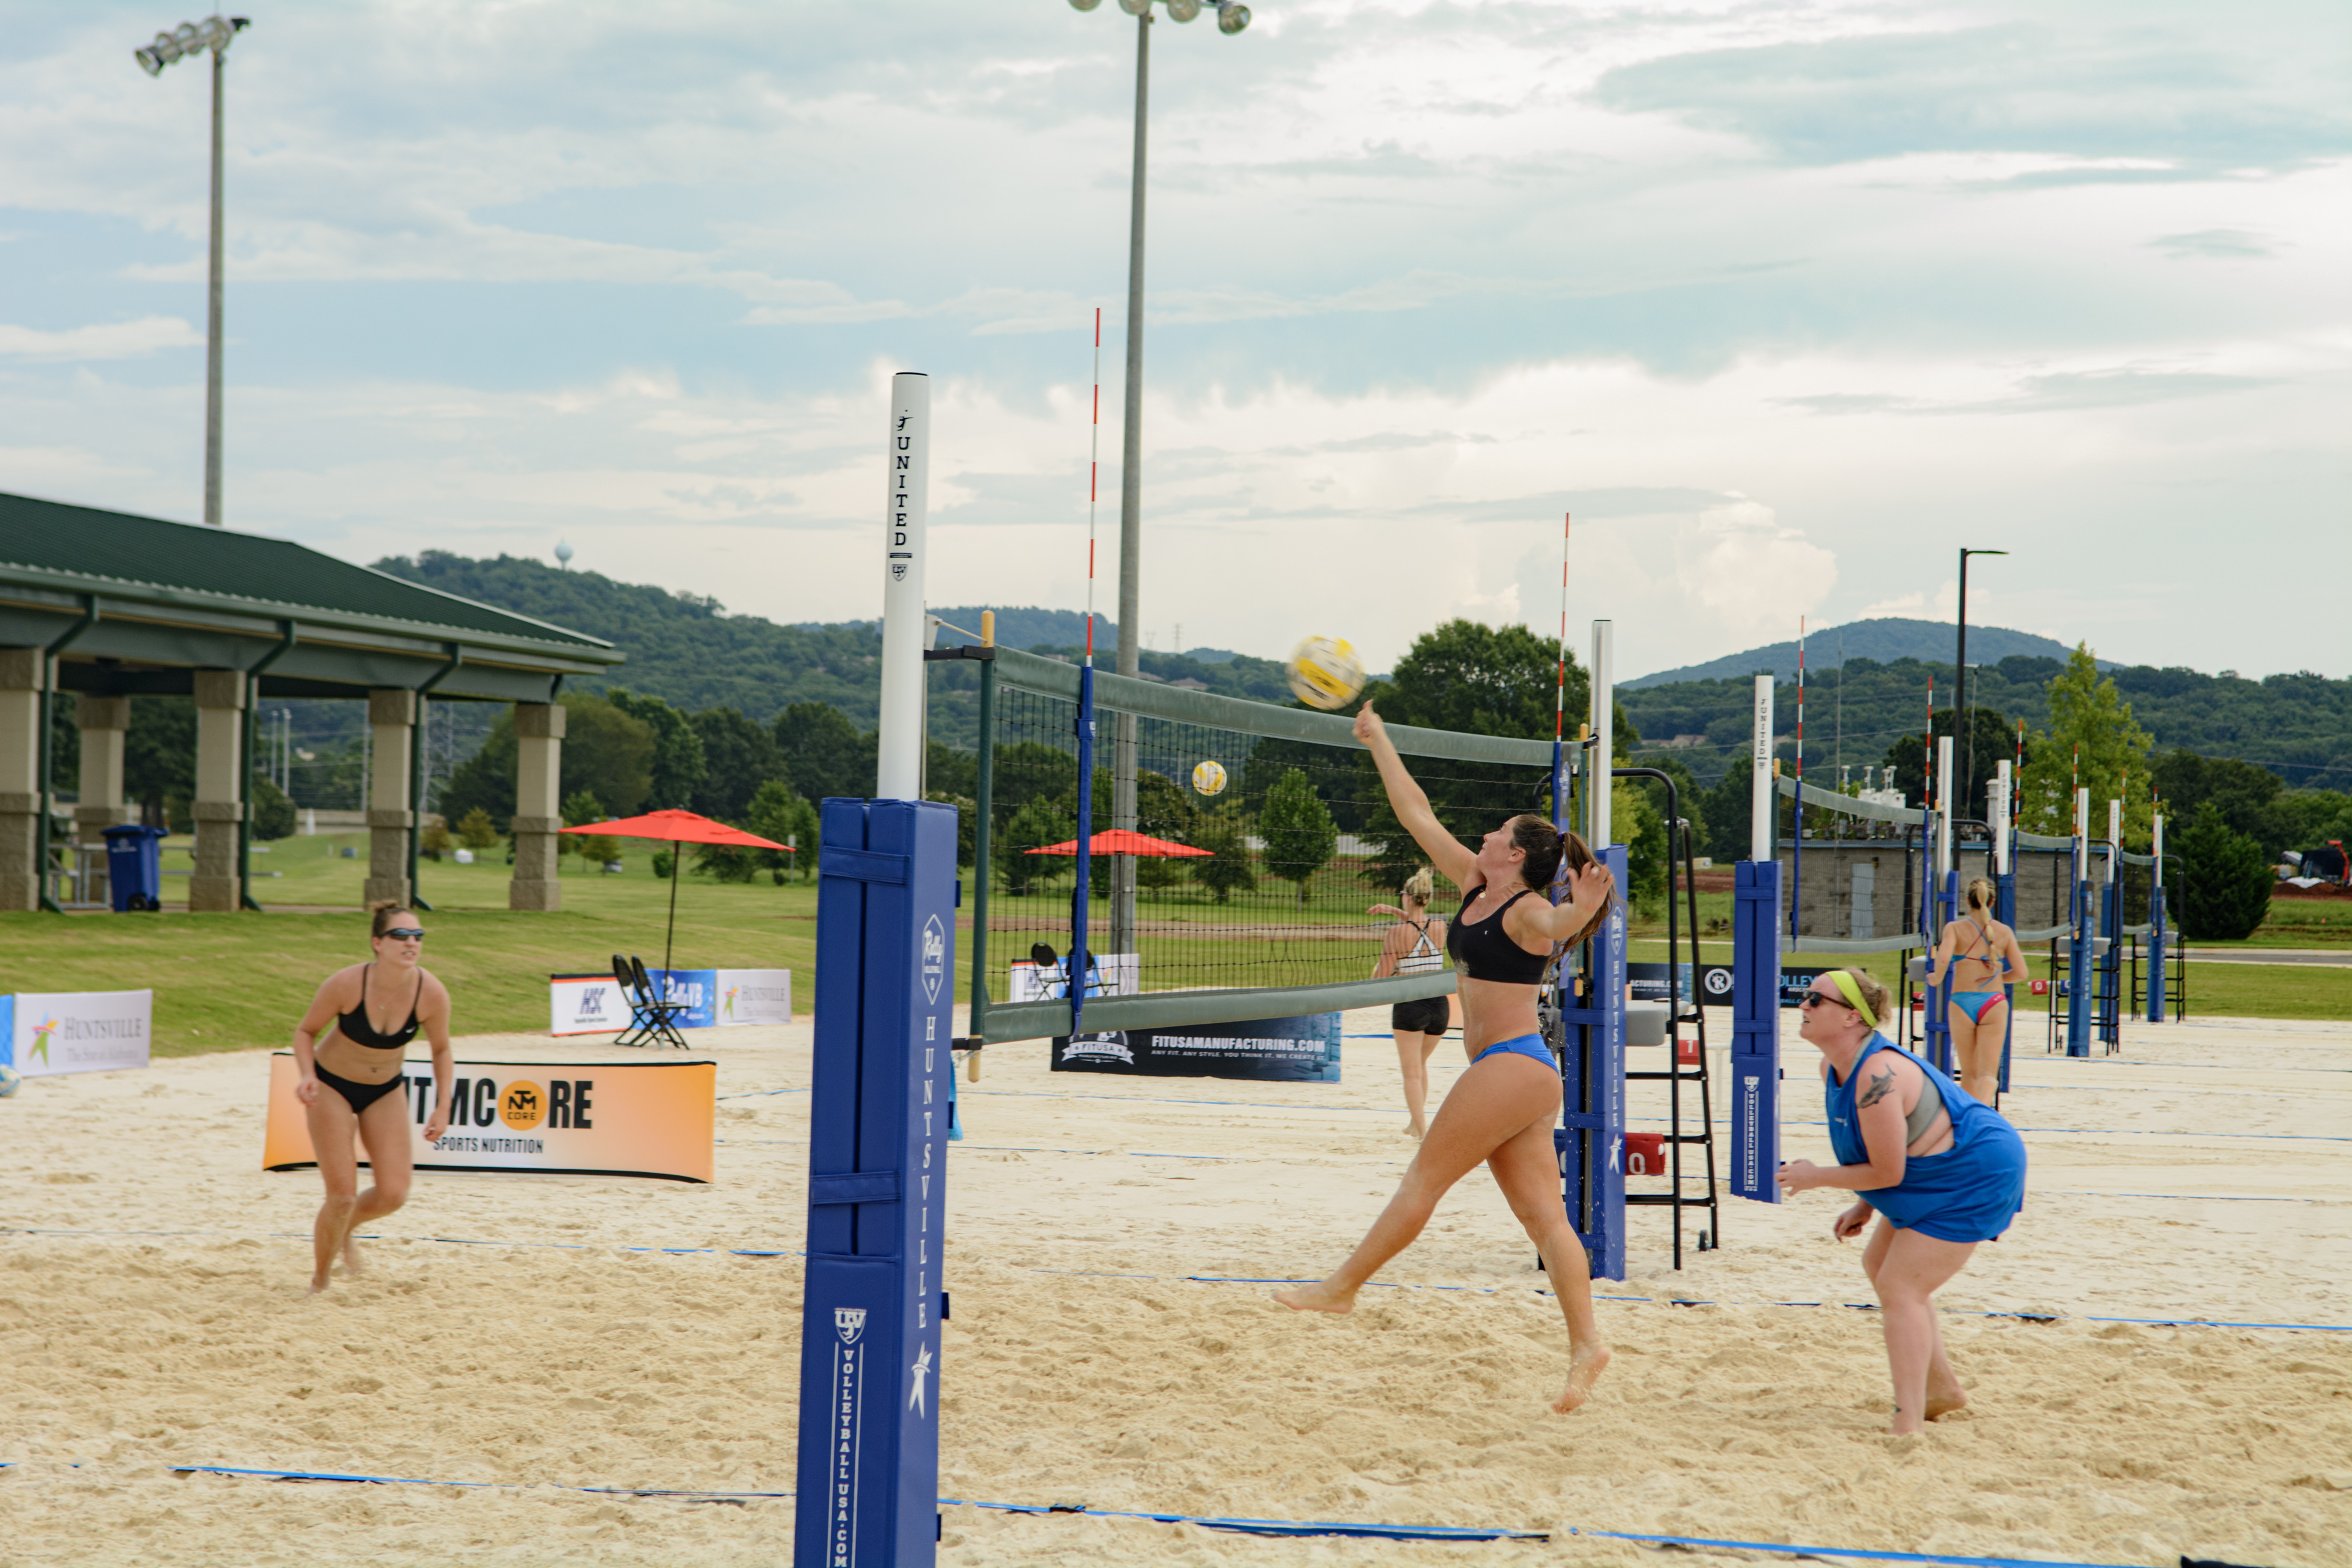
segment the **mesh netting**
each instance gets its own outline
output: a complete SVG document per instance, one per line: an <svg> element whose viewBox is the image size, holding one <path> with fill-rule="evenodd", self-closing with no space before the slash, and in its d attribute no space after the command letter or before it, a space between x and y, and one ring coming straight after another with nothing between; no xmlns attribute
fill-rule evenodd
<svg viewBox="0 0 2352 1568"><path fill-rule="evenodd" d="M1115 794L1122 748L1133 750L1134 832L1165 843L1169 852L1091 857L1087 942L1103 994L1305 986L1370 978L1393 917L1368 913L1372 903L1396 904L1398 888L1425 859L1391 812L1369 753L1352 746L1318 743L1204 723L1120 713L1098 707L1091 822L1097 837L1120 826ZM1050 998L1054 976L1025 969L1038 943L1065 958L1071 944L1078 777L1076 701L1004 684L996 691L993 723L988 937L992 999L1013 1003ZM1414 756L1406 761L1446 827L1469 846L1518 811L1550 812L1549 769ZM1455 905L1455 889L1440 879L1434 909L1443 914ZM1130 929L1115 882L1133 876ZM1255 704L1234 701L1216 706L1244 724Z"/></svg>

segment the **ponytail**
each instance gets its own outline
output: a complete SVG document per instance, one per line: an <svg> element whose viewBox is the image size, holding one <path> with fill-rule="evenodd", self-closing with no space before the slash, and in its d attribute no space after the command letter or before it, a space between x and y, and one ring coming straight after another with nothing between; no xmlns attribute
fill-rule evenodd
<svg viewBox="0 0 2352 1568"><path fill-rule="evenodd" d="M1979 877L1969 881L1966 888L1965 901L1968 908L1990 913L1995 907L1998 896L1998 886L1990 879Z"/></svg>
<svg viewBox="0 0 2352 1568"><path fill-rule="evenodd" d="M1527 886L1556 900L1567 879L1598 861L1578 834L1559 829L1542 816L1528 814L1512 819L1512 844L1526 852L1520 876ZM1582 942L1610 910L1606 903L1585 928L1568 939L1566 946Z"/></svg>

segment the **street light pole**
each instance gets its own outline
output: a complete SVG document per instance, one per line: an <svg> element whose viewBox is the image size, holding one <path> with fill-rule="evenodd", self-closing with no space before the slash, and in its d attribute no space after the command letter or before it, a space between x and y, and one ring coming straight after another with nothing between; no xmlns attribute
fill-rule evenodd
<svg viewBox="0 0 2352 1568"><path fill-rule="evenodd" d="M221 475L224 303L224 97L225 47L212 50L212 74L207 383L204 522L208 526L223 527Z"/></svg>
<svg viewBox="0 0 2352 1568"><path fill-rule="evenodd" d="M224 305L224 104L226 52L237 34L251 25L247 18L215 16L200 23L184 23L176 29L158 34L151 44L134 51L134 58L150 76L159 76L166 66L194 54L210 52L212 81L210 154L209 257L205 502L205 524L222 527L222 436Z"/></svg>
<svg viewBox="0 0 2352 1568"><path fill-rule="evenodd" d="M1123 428L1117 674L1132 679L1139 673L1140 459L1150 44L1154 17L1148 5L1138 16ZM1129 711L1116 713L1112 827L1131 831L1137 827L1137 718ZM1113 953L1137 952L1137 859L1132 855L1117 855L1112 863Z"/></svg>
<svg viewBox="0 0 2352 1568"><path fill-rule="evenodd" d="M1140 672L1140 460L1150 50L1155 0L1118 0L1118 8L1138 19L1131 189L1125 393L1123 426L1117 674L1132 679ZM1134 714L1117 710L1113 753L1112 826L1131 831L1137 826L1138 721ZM1136 952L1137 860L1131 854L1112 857L1112 953ZM1175 23L1190 23L1213 4L1219 33L1239 35L1251 22L1250 9L1237 0L1159 0ZM1096 10L1101 0L1069 0L1082 13Z"/></svg>
<svg viewBox="0 0 2352 1568"><path fill-rule="evenodd" d="M1974 554L2006 555L2008 551L1960 549L1958 554L1958 645L1956 654L1956 696L1955 717L1960 752L1961 807L1964 813L1972 804L1972 747L1973 731L1968 710L1968 686L1966 651L1968 558ZM1933 754L1932 725L1928 740L1929 754Z"/></svg>

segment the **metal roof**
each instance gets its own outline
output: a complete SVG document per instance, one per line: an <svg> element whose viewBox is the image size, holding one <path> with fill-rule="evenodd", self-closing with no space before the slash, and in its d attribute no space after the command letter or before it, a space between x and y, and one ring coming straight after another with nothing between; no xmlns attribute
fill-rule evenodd
<svg viewBox="0 0 2352 1568"><path fill-rule="evenodd" d="M338 697L381 687L434 689L439 695L490 700L549 700L565 674L600 674L625 657L603 639L359 566L293 542L0 493L0 646L56 645L64 689L97 692L185 690L196 668L268 668L262 689L270 694Z"/></svg>

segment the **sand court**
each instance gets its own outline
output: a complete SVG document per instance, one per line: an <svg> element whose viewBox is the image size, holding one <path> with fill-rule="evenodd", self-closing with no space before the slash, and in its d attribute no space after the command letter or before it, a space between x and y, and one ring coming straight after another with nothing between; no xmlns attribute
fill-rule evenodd
<svg viewBox="0 0 2352 1568"><path fill-rule="evenodd" d="M2081 1063L2021 1050L2008 1106L2034 1162L2027 1212L1944 1293L1946 1335L1973 1405L1920 1439L1886 1438L1886 1369L1856 1249L1828 1238L1832 1194L1770 1207L1726 1200L1724 1245L1671 1269L1665 1214L1632 1212L1629 1280L1598 1287L1618 1360L1585 1412L1550 1416L1565 1340L1524 1237L1483 1175L1466 1180L1351 1318L1296 1317L1268 1304L1266 1280L1319 1275L1353 1244L1410 1158L1384 1015L1355 1014L1339 1086L1052 1075L1041 1046L992 1047L950 1162L942 1492L970 1501L1221 1518L1351 1521L1549 1533L1475 1543L1250 1536L1130 1518L949 1508L942 1563L1371 1563L1656 1561L1656 1547L1581 1531L2120 1563L2173 1563L2180 1554L2316 1568L2352 1539L2352 1333L2105 1320L2352 1324L2352 1040L2341 1027L2224 1021L2126 1029L2123 1054ZM717 1184L420 1173L410 1206L377 1226L365 1276L305 1297L316 1175L259 1171L265 1051L169 1060L146 1072L32 1080L0 1110L1 1535L23 1563L774 1563L790 1549L793 1446L810 1059L806 1024L722 1037ZM1791 1033L1784 1149L1819 1158L1828 1141ZM553 1061L611 1054L541 1037L473 1037L459 1057ZM173 1472L189 1466L328 1471L468 1485L364 1486ZM1661 1126L1663 1086L1633 1085L1633 1127ZM1460 1071L1452 1045L1433 1066L1433 1098ZM1699 1549L1687 1561L1754 1562L1755 1553Z"/></svg>

